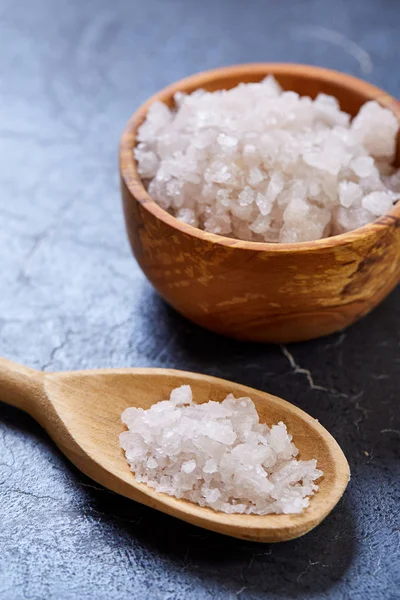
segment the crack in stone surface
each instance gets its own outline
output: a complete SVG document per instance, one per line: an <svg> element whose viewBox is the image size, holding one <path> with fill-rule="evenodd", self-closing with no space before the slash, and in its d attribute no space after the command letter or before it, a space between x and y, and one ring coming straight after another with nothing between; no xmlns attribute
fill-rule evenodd
<svg viewBox="0 0 400 600"><path fill-rule="evenodd" d="M289 363L293 370L293 374L301 374L306 376L310 388L314 390L325 391L330 391L329 389L323 386L315 384L310 370L300 367L296 362L293 356L289 351L285 345L281 345L281 349L285 357L288 359Z"/></svg>
<svg viewBox="0 0 400 600"><path fill-rule="evenodd" d="M18 280L23 280L28 278L29 267L33 259L48 238L54 231L64 217L65 214L75 201L75 199L71 199L64 203L56 213L51 222L36 238L35 242L26 257L18 276Z"/></svg>
<svg viewBox="0 0 400 600"><path fill-rule="evenodd" d="M57 503L64 503L61 499L52 496L36 494L32 492L25 491L18 488L9 487L11 488L6 488L4 491L0 489L0 493L4 494L11 493L31 497L37 500L50 500ZM66 505L68 503L66 502L65 502Z"/></svg>
<svg viewBox="0 0 400 600"><path fill-rule="evenodd" d="M71 336L77 333L75 330L67 329L64 335L64 339L56 346L52 349L48 360L41 368L42 371L46 371L51 365L53 363L58 352L66 347L68 343Z"/></svg>

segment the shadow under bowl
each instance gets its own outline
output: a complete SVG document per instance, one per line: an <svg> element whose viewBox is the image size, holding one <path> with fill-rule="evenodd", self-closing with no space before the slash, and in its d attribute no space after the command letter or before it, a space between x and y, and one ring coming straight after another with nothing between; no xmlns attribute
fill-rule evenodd
<svg viewBox="0 0 400 600"><path fill-rule="evenodd" d="M131 118L122 136L120 148L120 169L125 222L133 253L146 276L163 298L180 313L200 326L237 339L266 342L283 343L313 339L345 328L372 310L384 299L400 280L400 202L386 215L363 227L348 233L315 241L290 244L248 242L208 233L179 221L152 200L141 181L133 154L138 129L145 119L150 104L158 100L173 106L173 96L178 91L189 93L199 88L208 90L229 89L241 82L258 82L271 73L283 88L313 97L322 92L337 97L342 109L354 116L366 101L373 100L390 109L400 121L400 103L380 89L364 81L342 73L307 65L265 63L235 66L208 71L184 79L160 91L139 108ZM400 165L400 136L398 137L396 165Z"/></svg>

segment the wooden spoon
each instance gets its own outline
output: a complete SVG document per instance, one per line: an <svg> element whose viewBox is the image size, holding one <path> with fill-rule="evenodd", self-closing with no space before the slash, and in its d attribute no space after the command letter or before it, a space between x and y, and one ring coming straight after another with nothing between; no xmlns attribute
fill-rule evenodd
<svg viewBox="0 0 400 600"><path fill-rule="evenodd" d="M0 399L27 412L43 426L64 454L84 473L100 484L124 496L201 527L235 537L262 542L275 542L289 540L305 534L321 522L334 507L342 495L349 480L349 466L343 453L333 437L312 417L284 400L245 386L209 376L175 370L159 369L110 369L55 373L38 372L0 358ZM170 390L183 384L191 385L196 403L210 400L222 401L230 391L237 397L248 396L254 401L262 422L273 424L281 420L286 423L303 460L316 458L325 475L318 482L320 489L311 499L309 508L296 515L229 515L160 493L145 485L138 483L130 470L119 444L119 434L124 429L120 417L124 409L130 406L149 408L152 404L169 397Z"/></svg>

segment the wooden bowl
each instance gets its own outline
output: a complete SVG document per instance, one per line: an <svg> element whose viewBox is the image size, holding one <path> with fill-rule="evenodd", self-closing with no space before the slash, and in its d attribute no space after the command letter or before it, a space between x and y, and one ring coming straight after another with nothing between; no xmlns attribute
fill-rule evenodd
<svg viewBox="0 0 400 600"><path fill-rule="evenodd" d="M348 75L316 67L290 64L251 64L218 69L188 77L162 90L140 107L130 120L123 134L120 147L120 165L124 211L127 230L134 255L147 277L164 299L180 313L197 324L225 335L246 340L283 343L310 339L329 334L347 327L379 304L400 280L400 202L386 215L367 225L351 232L316 241L290 244L248 242L207 233L177 220L153 201L142 184L133 155L137 132L151 103L158 99L172 106L175 91L191 92L199 88L211 90L232 88L240 82L254 82L262 80L267 74L273 74L283 88L314 97L320 92L336 96L343 110L354 116L365 101L373 100L390 109L400 119L400 103L377 87ZM399 137L396 163L400 165L400 141Z"/></svg>

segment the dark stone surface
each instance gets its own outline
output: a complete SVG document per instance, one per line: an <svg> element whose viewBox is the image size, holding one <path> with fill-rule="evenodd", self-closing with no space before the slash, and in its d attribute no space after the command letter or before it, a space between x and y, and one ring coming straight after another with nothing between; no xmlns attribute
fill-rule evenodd
<svg viewBox="0 0 400 600"><path fill-rule="evenodd" d="M360 75L400 97L399 60L400 5L397 0L278 1L110 0L0 0L0 249L0 354L43 370L122 366L164 366L200 371L231 379L286 397L320 420L336 437L350 460L353 477L344 499L322 525L302 539L278 545L260 545L233 540L199 530L98 488L70 465L31 417L0 404L0 597L7 600L182 599L341 598L355 600L399 598L399 486L400 288L369 316L344 333L310 343L281 348L232 342L198 329L172 312L154 293L130 255L123 226L117 176L117 142L124 123L141 101L165 84L196 71L230 63L266 60L294 61L317 64Z"/></svg>

